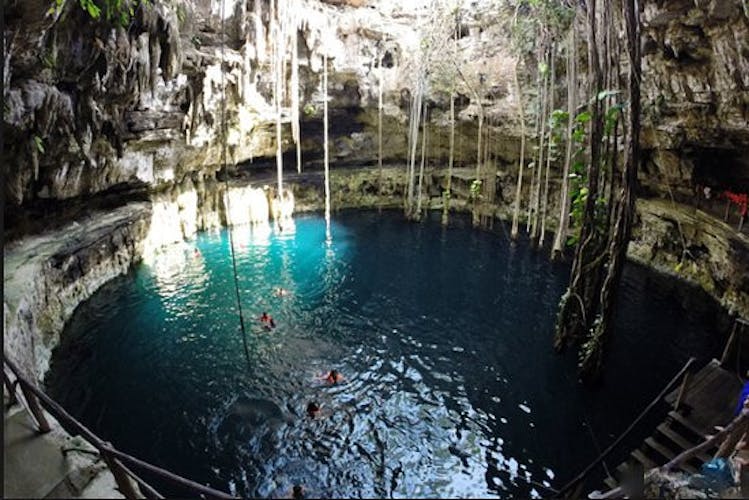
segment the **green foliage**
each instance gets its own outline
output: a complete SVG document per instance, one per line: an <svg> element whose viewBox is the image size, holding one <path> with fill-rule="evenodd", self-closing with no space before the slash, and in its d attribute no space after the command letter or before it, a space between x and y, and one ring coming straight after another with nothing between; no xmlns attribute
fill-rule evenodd
<svg viewBox="0 0 749 500"><path fill-rule="evenodd" d="M480 199L481 197L481 193L480 195L482 185L482 181L480 179L476 179L472 181L470 188L470 198L473 200Z"/></svg>
<svg viewBox="0 0 749 500"><path fill-rule="evenodd" d="M140 6L149 4L150 0L78 0L79 5L92 19L97 20L101 19L103 14L107 22L119 24L125 28L129 25L135 13L135 9ZM65 0L54 0L54 6L48 11L58 14L65 4Z"/></svg>
<svg viewBox="0 0 749 500"><path fill-rule="evenodd" d="M177 17L180 24L184 23L185 20L187 15L185 6L181 4L179 4L176 11Z"/></svg>
<svg viewBox="0 0 749 500"><path fill-rule="evenodd" d="M617 123L622 113L626 103L617 103L609 108L606 112L604 120L604 130L607 135L611 134Z"/></svg>
<svg viewBox="0 0 749 500"><path fill-rule="evenodd" d="M51 53L46 52L44 55L40 56L41 62L41 63L45 68L50 69L54 69L56 66L56 61L54 55Z"/></svg>
<svg viewBox="0 0 749 500"><path fill-rule="evenodd" d="M306 103L303 108L303 113L307 116L313 115L316 111L316 109L314 105L310 103Z"/></svg>
<svg viewBox="0 0 749 500"><path fill-rule="evenodd" d="M591 119L591 115L588 111L585 111L580 113L574 118L575 123L584 124L590 121Z"/></svg>
<svg viewBox="0 0 749 500"><path fill-rule="evenodd" d="M44 154L45 150L42 138L38 135L34 135L33 137L33 141L37 151L42 154Z"/></svg>
<svg viewBox="0 0 749 500"><path fill-rule="evenodd" d="M621 93L621 91L619 90L603 90L598 93L596 97L598 101L601 101L609 97L612 97L617 95Z"/></svg>

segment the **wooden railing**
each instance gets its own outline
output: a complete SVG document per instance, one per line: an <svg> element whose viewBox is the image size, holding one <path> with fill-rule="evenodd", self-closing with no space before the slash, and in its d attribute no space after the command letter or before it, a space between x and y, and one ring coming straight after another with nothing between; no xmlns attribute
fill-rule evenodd
<svg viewBox="0 0 749 500"><path fill-rule="evenodd" d="M571 496L575 497L580 495L574 494L570 495L577 487L582 486L582 482L592 470L602 462L616 447L636 426L664 397L689 369L692 364L697 360L692 356L682 368L666 385L661 391L652 401L635 419L622 433L619 437L612 442L597 458L580 473L561 488L558 497L562 497L567 498Z"/></svg>
<svg viewBox="0 0 749 500"><path fill-rule="evenodd" d="M51 428L44 414L43 408L55 418L70 432L78 434L96 448L110 470L121 493L128 499L140 498L130 479L139 485L141 493L147 498L164 498L134 471L146 471L163 480L181 488L193 495L207 498L230 499L239 498L190 480L136 458L114 448L112 444L104 441L77 420L24 376L4 352L3 363L15 377L16 381L11 381L4 368L3 379L12 402L17 401L16 386L20 388L28 410L33 415L40 433L49 432Z"/></svg>

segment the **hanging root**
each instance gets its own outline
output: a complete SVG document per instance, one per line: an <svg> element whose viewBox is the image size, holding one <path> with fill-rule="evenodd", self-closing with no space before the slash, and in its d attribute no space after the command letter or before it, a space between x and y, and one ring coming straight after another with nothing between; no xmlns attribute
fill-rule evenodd
<svg viewBox="0 0 749 500"><path fill-rule="evenodd" d="M562 296L560 300L558 313L555 327L554 344L553 344L555 351L560 352L566 347L569 335L567 326L568 324L570 313L570 304L569 299L571 298L572 294L569 287Z"/></svg>
<svg viewBox="0 0 749 500"><path fill-rule="evenodd" d="M560 352L570 343L576 335L574 334L581 320L583 325L587 324L586 312L583 300L579 294L573 292L569 287L562 296L560 300L558 313L555 327L554 346L555 351ZM573 305L579 303L579 316ZM570 301L573 297L577 301Z"/></svg>
<svg viewBox="0 0 749 500"><path fill-rule="evenodd" d="M603 359L603 344L604 322L601 315L597 315L593 325L590 330L587 340L581 346L579 354L578 371L581 378L588 382L594 382L600 375Z"/></svg>

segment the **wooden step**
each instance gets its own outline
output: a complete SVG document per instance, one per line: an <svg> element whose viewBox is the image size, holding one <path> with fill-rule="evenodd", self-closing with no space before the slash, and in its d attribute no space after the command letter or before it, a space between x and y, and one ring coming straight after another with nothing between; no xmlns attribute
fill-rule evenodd
<svg viewBox="0 0 749 500"><path fill-rule="evenodd" d="M657 426L657 431L679 446L683 451L694 447L695 445L663 423ZM694 456L702 462L707 462L711 458L702 451Z"/></svg>
<svg viewBox="0 0 749 500"><path fill-rule="evenodd" d="M672 459L676 456L675 452L674 452L667 448L662 444L657 441L652 437L650 437L645 439L645 444L651 448L670 461ZM691 474L695 474L699 471L695 468L687 463L680 464L680 468L687 472Z"/></svg>
<svg viewBox="0 0 749 500"><path fill-rule="evenodd" d="M634 450L631 454L632 457L643 465L645 471L647 471L657 466L658 465L649 458L640 450Z"/></svg>
<svg viewBox="0 0 749 500"><path fill-rule="evenodd" d="M608 488L612 489L612 490L618 487L618 483L614 478L610 477L605 477L604 482Z"/></svg>
<svg viewBox="0 0 749 500"><path fill-rule="evenodd" d="M645 439L645 444L654 450L668 461L672 459L677 455L662 444L657 442L653 437L649 437Z"/></svg>
<svg viewBox="0 0 749 500"><path fill-rule="evenodd" d="M674 411L669 411L668 416L690 431L696 436L698 436L701 440L705 440L704 434L693 424L686 418L678 412Z"/></svg>

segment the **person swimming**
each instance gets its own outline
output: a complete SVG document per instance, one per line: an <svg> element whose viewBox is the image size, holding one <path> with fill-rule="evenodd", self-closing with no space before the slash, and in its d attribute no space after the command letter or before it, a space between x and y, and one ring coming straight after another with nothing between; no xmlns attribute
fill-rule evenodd
<svg viewBox="0 0 749 500"><path fill-rule="evenodd" d="M294 485L292 491L292 498L295 500L301 500L305 498L305 493L304 489L302 485Z"/></svg>
<svg viewBox="0 0 749 500"><path fill-rule="evenodd" d="M310 418L315 418L320 415L321 409L320 405L316 402L312 401L314 402L310 402L307 406L307 413Z"/></svg>
<svg viewBox="0 0 749 500"><path fill-rule="evenodd" d="M337 370L330 370L329 372L324 374L318 378L325 381L330 384L336 384L339 382L343 382L343 375Z"/></svg>
<svg viewBox="0 0 749 500"><path fill-rule="evenodd" d="M264 327L268 330L272 329L276 327L276 324L273 318L264 311L261 316L260 319L261 323L263 323Z"/></svg>
<svg viewBox="0 0 749 500"><path fill-rule="evenodd" d="M278 297L285 297L289 295L290 295L290 291L280 287L278 287L277 289L276 287L274 294Z"/></svg>

